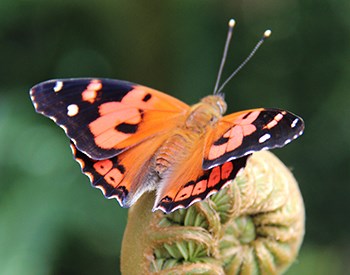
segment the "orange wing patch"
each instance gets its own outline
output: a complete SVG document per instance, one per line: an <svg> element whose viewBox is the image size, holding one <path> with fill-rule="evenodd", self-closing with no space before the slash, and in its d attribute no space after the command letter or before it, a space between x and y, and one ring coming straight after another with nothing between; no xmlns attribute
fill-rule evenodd
<svg viewBox="0 0 350 275"><path fill-rule="evenodd" d="M219 166L218 166L216 167L215 167L210 171L209 176L207 187L208 188L213 188L219 183L221 179L220 174L220 170L221 170Z"/></svg>
<svg viewBox="0 0 350 275"><path fill-rule="evenodd" d="M98 91L102 89L102 84L100 80L96 79L92 80L91 81L86 88L82 93L82 100L91 103L91 104L95 102L98 95Z"/></svg>
<svg viewBox="0 0 350 275"><path fill-rule="evenodd" d="M224 180L229 178L233 170L233 166L232 162L228 162L224 163L221 167L221 179L225 179Z"/></svg>
<svg viewBox="0 0 350 275"><path fill-rule="evenodd" d="M274 120L272 120L263 127L263 129L271 129L277 125L278 125L278 124L283 118L285 114L286 116L286 111L282 111L282 112L277 114L273 119Z"/></svg>
<svg viewBox="0 0 350 275"><path fill-rule="evenodd" d="M194 187L193 188L192 193L191 191L190 195L197 196L203 193L207 189L207 185L208 181L203 179L196 183Z"/></svg>
<svg viewBox="0 0 350 275"><path fill-rule="evenodd" d="M101 160L94 163L93 167L98 174L103 175L107 174L113 167L113 162L109 159L105 159L107 160Z"/></svg>
<svg viewBox="0 0 350 275"><path fill-rule="evenodd" d="M168 131L169 127L169 122L175 117L183 116L189 107L184 103L167 95L146 87L137 85L132 89L119 101L103 103L99 107L99 117L89 124L89 128L94 137L95 144L100 148L106 150L113 149L122 150L138 143L144 139L160 133ZM155 123L161 124L163 128L161 129ZM170 124L173 128L173 124Z"/></svg>
<svg viewBox="0 0 350 275"><path fill-rule="evenodd" d="M256 131L257 127L251 123L256 120L260 113L259 109L248 113L241 113L235 118L234 122L234 126L230 128L223 134L222 138L213 143L213 144L209 149L207 160L212 160L216 159L222 156L226 153L232 151L241 146L243 141L244 137L249 135Z"/></svg>
<svg viewBox="0 0 350 275"><path fill-rule="evenodd" d="M150 109L155 108L159 101L156 97L152 97L152 94L143 89L135 88L122 98L121 102L109 102L99 105L99 111L100 117L88 125L92 133L95 137L95 142L98 147L105 149L109 149L114 147L129 137L137 132L139 123L141 123L143 114L145 109Z"/></svg>

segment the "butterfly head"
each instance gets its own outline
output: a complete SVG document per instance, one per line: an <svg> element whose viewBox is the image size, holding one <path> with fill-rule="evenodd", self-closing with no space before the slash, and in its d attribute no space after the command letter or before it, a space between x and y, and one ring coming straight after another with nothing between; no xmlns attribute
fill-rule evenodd
<svg viewBox="0 0 350 275"><path fill-rule="evenodd" d="M201 101L201 103L203 103L206 105L208 105L208 109L212 110L212 112L218 116L219 116L223 115L226 111L227 109L227 105L224 99L223 94L218 94L216 95L211 95L204 97Z"/></svg>

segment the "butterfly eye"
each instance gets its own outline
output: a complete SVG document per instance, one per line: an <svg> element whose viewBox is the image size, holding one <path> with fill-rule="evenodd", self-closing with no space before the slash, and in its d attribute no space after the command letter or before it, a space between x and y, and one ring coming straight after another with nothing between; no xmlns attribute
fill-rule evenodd
<svg viewBox="0 0 350 275"><path fill-rule="evenodd" d="M224 114L225 113L227 108L226 103L222 100L220 100L216 102L216 104L219 108L220 114Z"/></svg>
<svg viewBox="0 0 350 275"><path fill-rule="evenodd" d="M218 105L221 115L223 112L223 106L219 103L221 102L217 102L217 107Z"/></svg>
<svg viewBox="0 0 350 275"><path fill-rule="evenodd" d="M218 121L218 117L217 117L213 115L212 117L211 115L210 122L210 123L214 123Z"/></svg>

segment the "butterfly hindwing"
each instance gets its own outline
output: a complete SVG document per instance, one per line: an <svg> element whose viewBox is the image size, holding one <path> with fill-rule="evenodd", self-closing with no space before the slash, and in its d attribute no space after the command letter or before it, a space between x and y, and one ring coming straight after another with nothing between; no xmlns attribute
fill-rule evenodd
<svg viewBox="0 0 350 275"><path fill-rule="evenodd" d="M83 173L88 176L93 187L99 188L107 199L115 198L122 207L130 207L144 192L156 189L155 183L158 177L152 169L152 159L155 152L163 143L168 135L161 135L156 137L150 138L145 140L141 143L111 158L100 160L93 160L78 150L75 145L71 143L72 152L76 160L80 165Z"/></svg>
<svg viewBox="0 0 350 275"><path fill-rule="evenodd" d="M36 111L52 119L63 129L79 150L94 159L104 159L112 157L150 137L167 132L172 125L190 106L170 96L150 88L124 81L108 79L98 79L82 78L80 79L66 79L46 81L33 87L30 93Z"/></svg>
<svg viewBox="0 0 350 275"><path fill-rule="evenodd" d="M303 119L285 110L259 108L235 113L225 116L218 122L218 126L216 130L208 139L206 146L205 156L203 162L203 169L208 169L224 163L233 159L236 159L260 150L270 149L282 147L302 134L304 127Z"/></svg>
<svg viewBox="0 0 350 275"><path fill-rule="evenodd" d="M128 189L124 185L120 185L125 175L125 167L118 162L118 156L113 157L109 159L101 160L93 160L77 149L72 141L71 147L73 154L77 162L80 164L82 172L88 177L93 187L100 189L106 198L114 197L122 206L122 202L128 193ZM116 184L112 184L112 182L117 182ZM109 172L111 175L107 176Z"/></svg>
<svg viewBox="0 0 350 275"><path fill-rule="evenodd" d="M165 194L159 202L155 205L154 210L159 209L167 213L172 212L180 208L186 208L196 202L201 201L216 193L226 186L226 184L235 178L239 171L245 167L249 155L226 162L222 165L216 166L208 170L199 169L192 180L185 179L184 183L175 185L176 181L173 181L173 190L166 190Z"/></svg>

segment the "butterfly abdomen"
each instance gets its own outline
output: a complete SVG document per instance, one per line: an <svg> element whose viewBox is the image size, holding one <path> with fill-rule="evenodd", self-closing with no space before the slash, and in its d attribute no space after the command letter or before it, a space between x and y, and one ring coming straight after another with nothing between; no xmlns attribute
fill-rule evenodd
<svg viewBox="0 0 350 275"><path fill-rule="evenodd" d="M170 167L175 165L183 160L187 156L190 149L190 144L194 143L195 135L188 136L190 135L184 135L180 133L177 133L167 140L160 148L156 153L155 162L155 171L161 179L164 174Z"/></svg>

